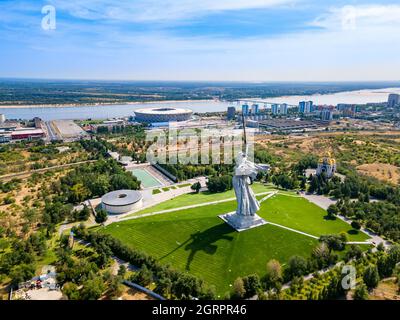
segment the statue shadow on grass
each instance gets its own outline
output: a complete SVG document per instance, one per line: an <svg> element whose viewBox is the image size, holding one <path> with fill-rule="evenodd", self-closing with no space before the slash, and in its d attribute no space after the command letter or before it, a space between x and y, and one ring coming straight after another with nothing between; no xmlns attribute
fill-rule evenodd
<svg viewBox="0 0 400 320"><path fill-rule="evenodd" d="M170 255L174 252L183 247L184 247L185 251L190 251L189 256L188 256L185 269L188 271L190 270L190 266L195 257L196 253L203 251L204 252L209 255L214 255L217 251L218 247L215 243L220 240L232 241L234 237L227 235L233 232L233 230L228 224L222 223L203 231L199 231L190 235L190 238L181 244L176 248L161 258L162 259Z"/></svg>

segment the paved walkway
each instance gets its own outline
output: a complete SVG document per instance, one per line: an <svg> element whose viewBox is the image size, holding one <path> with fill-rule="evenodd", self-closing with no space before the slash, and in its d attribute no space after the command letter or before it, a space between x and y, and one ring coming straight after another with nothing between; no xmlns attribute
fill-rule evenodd
<svg viewBox="0 0 400 320"><path fill-rule="evenodd" d="M222 203L228 202L236 200L235 196L234 198L223 199L221 200L210 202L201 203L187 206L176 208L163 210L150 213L141 215L122 218L118 219L118 221L123 221L141 218L149 216L157 215L166 213L179 211L189 209L205 206ZM274 192L269 191L269 192L260 193L256 194L256 196L265 195L269 195L260 201L264 201L270 197L276 194L278 192Z"/></svg>
<svg viewBox="0 0 400 320"><path fill-rule="evenodd" d="M182 182L176 185L186 184L190 184L189 186L181 188L171 189L168 191L153 195L151 190L146 190L142 191L143 197L144 202L142 207L134 210L125 214L114 216L109 216L105 224L108 225L114 222L128 220L136 217L131 215L137 212L147 209L164 202L185 194L192 193L191 185L199 181L203 188L206 184L206 177L200 177L198 178L192 179ZM142 215L137 217L142 217L145 215Z"/></svg>

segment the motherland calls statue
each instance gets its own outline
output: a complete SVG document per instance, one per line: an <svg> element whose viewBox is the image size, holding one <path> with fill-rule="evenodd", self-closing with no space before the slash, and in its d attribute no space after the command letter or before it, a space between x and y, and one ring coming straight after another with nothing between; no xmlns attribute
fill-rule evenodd
<svg viewBox="0 0 400 320"><path fill-rule="evenodd" d="M256 198L251 187L252 180L256 178L258 171L265 171L269 168L261 165L255 164L247 159L247 154L241 152L238 156L236 161L235 174L232 181L237 201L238 206L236 212L237 215L248 216L254 216L258 210L259 211L260 207L259 203Z"/></svg>
<svg viewBox="0 0 400 320"><path fill-rule="evenodd" d="M259 171L269 171L269 165L256 164L248 160L248 148L247 144L245 124L243 119L244 139L244 152L240 152L236 160L235 173L233 180L233 185L238 204L236 212L222 215L220 217L238 231L242 231L251 228L265 224L266 222L255 213L260 210L260 205L251 188L251 183L256 177Z"/></svg>

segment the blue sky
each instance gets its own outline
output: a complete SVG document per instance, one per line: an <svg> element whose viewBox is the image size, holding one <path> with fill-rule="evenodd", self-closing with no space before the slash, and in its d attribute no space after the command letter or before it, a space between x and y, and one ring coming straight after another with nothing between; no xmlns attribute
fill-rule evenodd
<svg viewBox="0 0 400 320"><path fill-rule="evenodd" d="M80 0L0 0L0 77L58 78L63 79L186 80L279 81L357 81L400 80L400 5L397 0L324 1L306 0ZM56 11L56 30L43 30L41 23L44 16L41 11L44 5L53 5Z"/></svg>

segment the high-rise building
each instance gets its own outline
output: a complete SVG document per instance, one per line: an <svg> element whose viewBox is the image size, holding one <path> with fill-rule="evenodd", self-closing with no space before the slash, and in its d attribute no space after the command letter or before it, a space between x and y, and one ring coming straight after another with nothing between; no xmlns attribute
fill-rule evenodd
<svg viewBox="0 0 400 320"><path fill-rule="evenodd" d="M388 106L389 108L393 108L398 105L400 105L400 95L398 94L390 94L388 100Z"/></svg>
<svg viewBox="0 0 400 320"><path fill-rule="evenodd" d="M313 105L313 101L302 101L300 102L299 103L299 113L307 114L308 113L312 113L314 110Z"/></svg>
<svg viewBox="0 0 400 320"><path fill-rule="evenodd" d="M341 112L343 116L347 117L351 117L355 116L355 115L357 111L357 106L354 104L343 104L343 103L337 105L337 110Z"/></svg>
<svg viewBox="0 0 400 320"><path fill-rule="evenodd" d="M4 123L6 119L6 118L4 114L0 114L0 123Z"/></svg>
<svg viewBox="0 0 400 320"><path fill-rule="evenodd" d="M279 115L283 114L287 114L287 108L288 110L287 104L283 104L277 105L279 104L273 104L271 108L272 110L272 114L279 114Z"/></svg>
<svg viewBox="0 0 400 320"><path fill-rule="evenodd" d="M285 103L283 104L281 104L280 107L280 114L287 114L288 108L287 104Z"/></svg>
<svg viewBox="0 0 400 320"><path fill-rule="evenodd" d="M249 105L245 104L243 105L242 106L242 113L244 116L248 116L249 112Z"/></svg>
<svg viewBox="0 0 400 320"><path fill-rule="evenodd" d="M307 103L306 101L305 109L306 107L306 112L304 113L310 113L314 112L314 108L313 101L308 101Z"/></svg>
<svg viewBox="0 0 400 320"><path fill-rule="evenodd" d="M234 120L236 117L236 108L232 106L230 106L229 108L228 106L227 113L227 119L230 120Z"/></svg>
<svg viewBox="0 0 400 320"><path fill-rule="evenodd" d="M306 102L304 101L300 101L299 104L299 113L305 113L305 108Z"/></svg>
<svg viewBox="0 0 400 320"><path fill-rule="evenodd" d="M333 118L333 113L332 111L328 109L325 109L321 111L321 120L326 121L331 121Z"/></svg>
<svg viewBox="0 0 400 320"><path fill-rule="evenodd" d="M252 114L254 115L258 115L259 113L259 105L257 104L253 104L252 107Z"/></svg>

